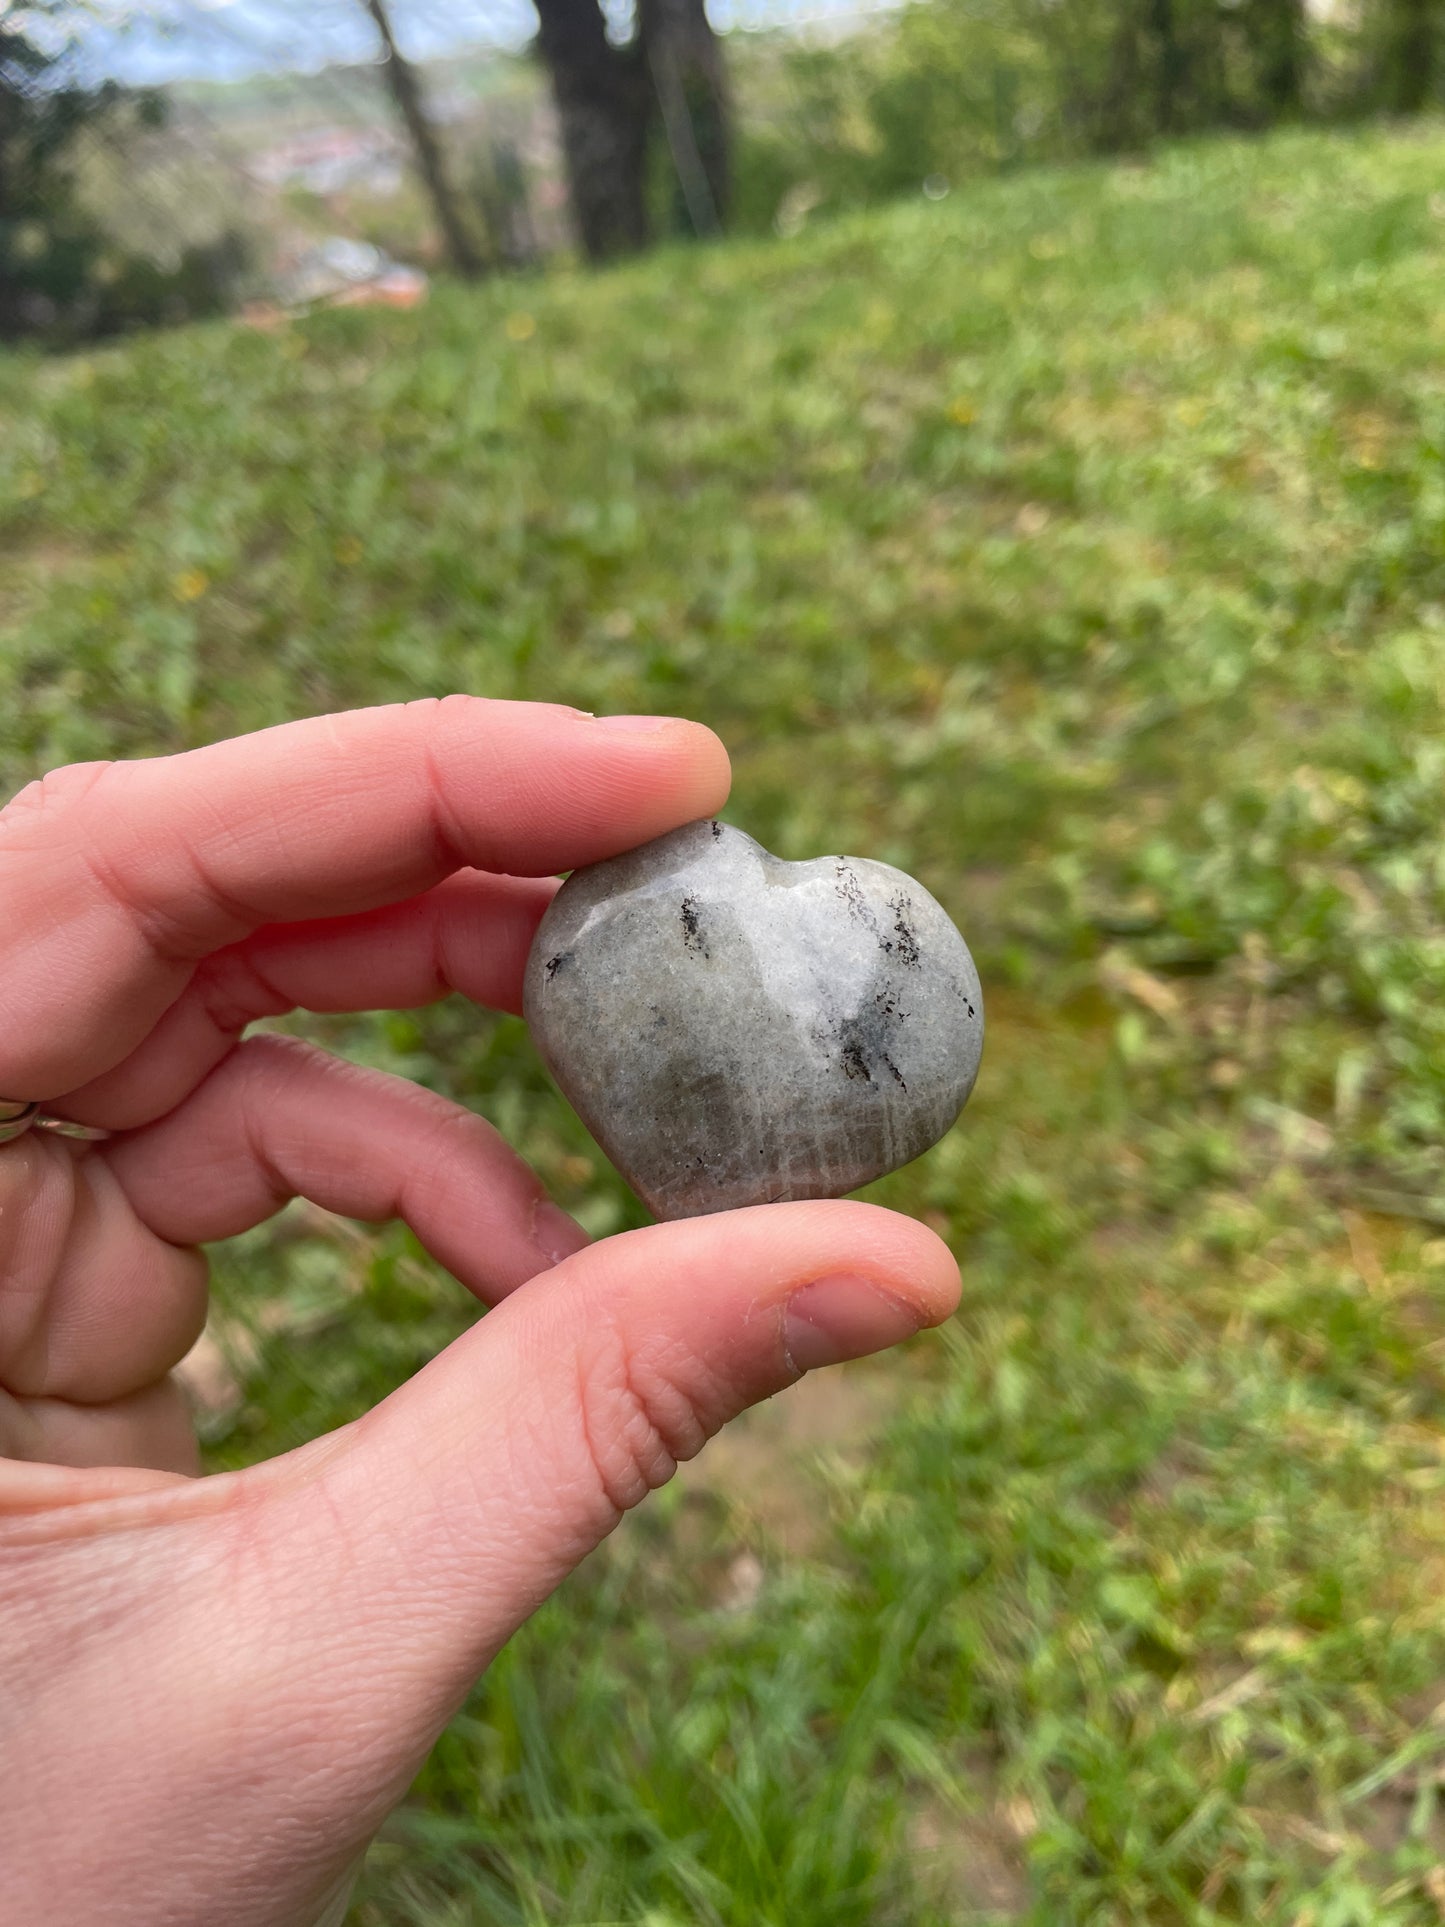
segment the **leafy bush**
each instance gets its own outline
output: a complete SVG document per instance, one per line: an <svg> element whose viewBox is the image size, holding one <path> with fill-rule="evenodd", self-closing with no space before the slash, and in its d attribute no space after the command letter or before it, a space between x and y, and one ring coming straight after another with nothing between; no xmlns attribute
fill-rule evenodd
<svg viewBox="0 0 1445 1927"><path fill-rule="evenodd" d="M1414 109L1432 98L1431 59L1445 71L1445 34L1426 8L1411 40L1396 15L1409 14L1414 0L1378 0L1347 17L1316 18L1296 0L1254 0L1234 7L1215 0L914 0L895 16L833 43L800 44L790 39L737 49L744 128L740 160L739 220L753 228L797 218L798 208L857 206L929 184L934 192L1016 165L1143 149L1155 140L1215 129L1262 129L1283 119L1348 117L1402 103L1394 74L1406 42L1415 47L1424 90L1407 95Z"/></svg>
<svg viewBox="0 0 1445 1927"><path fill-rule="evenodd" d="M129 94L111 82L91 88L67 79L68 49L56 38L37 38L36 23L57 25L62 8L53 3L0 15L0 337L32 335L69 340L148 323L177 321L217 312L227 303L245 265L240 237L227 234L211 247L188 247L170 268L117 247L78 196L73 173L77 156L87 143L120 141L128 127L156 127L163 119L163 104L155 94Z"/></svg>

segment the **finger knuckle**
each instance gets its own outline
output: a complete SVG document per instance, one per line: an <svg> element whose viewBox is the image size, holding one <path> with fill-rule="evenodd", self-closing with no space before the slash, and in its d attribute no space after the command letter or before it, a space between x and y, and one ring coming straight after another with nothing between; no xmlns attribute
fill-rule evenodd
<svg viewBox="0 0 1445 1927"><path fill-rule="evenodd" d="M679 1463L695 1456L715 1428L705 1422L698 1360L684 1356L655 1339L637 1346L615 1324L592 1331L585 1351L579 1356L578 1399L582 1439L600 1494L617 1513L626 1512L671 1478Z"/></svg>
<svg viewBox="0 0 1445 1927"><path fill-rule="evenodd" d="M451 692L444 695L412 699L406 706L409 710L421 712L423 720L438 722L453 718L468 720L474 719L483 700L467 692Z"/></svg>
<svg viewBox="0 0 1445 1927"><path fill-rule="evenodd" d="M250 1086L272 1094L284 1081L299 1081L326 1074L331 1067L341 1068L344 1061L335 1058L322 1047L304 1039L282 1033L262 1032L245 1038L230 1054L225 1067L229 1076L248 1081Z"/></svg>
<svg viewBox="0 0 1445 1927"><path fill-rule="evenodd" d="M0 835L7 843L30 840L34 836L50 837L74 819L80 807L98 785L109 777L116 766L110 762L98 761L60 766L28 784L0 810Z"/></svg>
<svg viewBox="0 0 1445 1927"><path fill-rule="evenodd" d="M263 1017L284 1014L293 1007L290 999L279 992L244 946L234 946L214 954L199 969L194 980L196 993L207 1016L222 1034L239 1034L248 1024Z"/></svg>
<svg viewBox="0 0 1445 1927"><path fill-rule="evenodd" d="M152 842L134 828L133 806L148 793L147 761L96 762L61 766L25 788L0 814L0 852L18 856L27 851L58 863L63 872L82 878L87 888L118 909L161 961L196 960L212 947L210 925L198 935L186 890L172 887L158 895L153 887L158 872ZM239 930L246 928L246 915L228 904L198 867L197 880L206 899L232 911Z"/></svg>
<svg viewBox="0 0 1445 1927"><path fill-rule="evenodd" d="M488 1121L478 1114L424 1087L403 1083L398 1086L398 1092L416 1112L416 1128L429 1128L438 1154L446 1156L459 1152L466 1157L488 1153L498 1144L498 1134Z"/></svg>
<svg viewBox="0 0 1445 1927"><path fill-rule="evenodd" d="M399 704L398 709L408 725L417 731L424 742L448 731L452 725L474 726L481 699L466 693L454 692L449 694L416 697Z"/></svg>

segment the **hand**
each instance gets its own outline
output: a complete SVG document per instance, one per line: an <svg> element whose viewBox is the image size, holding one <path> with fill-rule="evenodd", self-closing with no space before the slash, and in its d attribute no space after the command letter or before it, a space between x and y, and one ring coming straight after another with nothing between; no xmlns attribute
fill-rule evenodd
<svg viewBox="0 0 1445 1927"><path fill-rule="evenodd" d="M241 1037L249 1021L283 1011L419 1006L454 989L481 1003L517 1010L525 952L560 870L613 854L722 804L727 758L712 734L684 721L617 723L558 708L456 698L302 722L169 759L61 770L0 811L0 1092L117 1133L91 1148L32 1132L0 1149L0 1851L7 1920L57 1927L310 1927L476 1677L507 1637L620 1518L736 1412L819 1365L887 1345L954 1308L958 1272L942 1243L914 1222L856 1202L778 1205L632 1232L592 1247L485 1122L430 1093L278 1036ZM259 1223L295 1195L356 1219L404 1218L429 1250L494 1311L362 1420L260 1468L199 1480L185 1404L169 1375L205 1320L205 1262L196 1246Z"/></svg>

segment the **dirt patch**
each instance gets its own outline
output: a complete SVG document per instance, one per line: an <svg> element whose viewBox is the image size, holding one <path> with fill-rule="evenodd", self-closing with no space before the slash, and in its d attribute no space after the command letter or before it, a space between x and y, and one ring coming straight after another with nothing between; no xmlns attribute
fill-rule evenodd
<svg viewBox="0 0 1445 1927"><path fill-rule="evenodd" d="M1035 1819L1024 1801L1005 1802L989 1797L989 1775L980 1775L977 1805L960 1808L932 1794L921 1797L908 1821L908 1840L916 1883L931 1904L952 1922L994 1921L1025 1915L1034 1897L1026 1869L1025 1844Z"/></svg>
<svg viewBox="0 0 1445 1927"><path fill-rule="evenodd" d="M738 1536L746 1541L760 1536L788 1555L805 1556L829 1538L826 1497L818 1474L817 1461L824 1452L861 1461L914 1382L906 1365L866 1362L811 1373L788 1391L743 1414L708 1445L700 1458L679 1470L678 1479L685 1495L719 1498L727 1503Z"/></svg>

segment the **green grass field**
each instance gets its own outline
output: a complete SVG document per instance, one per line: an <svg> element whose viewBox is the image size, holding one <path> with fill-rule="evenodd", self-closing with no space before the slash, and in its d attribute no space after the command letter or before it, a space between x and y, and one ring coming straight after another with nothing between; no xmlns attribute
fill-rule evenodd
<svg viewBox="0 0 1445 1927"><path fill-rule="evenodd" d="M976 1100L940 1147L872 1192L946 1232L967 1278L961 1316L887 1360L823 1376L738 1426L624 1528L502 1656L370 1856L354 1927L612 1923L673 1927L1279 1922L1284 1927L1405 1927L1445 1921L1445 859L1445 127L1196 147L1144 165L1039 173L763 244L667 253L621 272L441 290L419 315L323 315L275 338L220 325L67 360L0 359L0 787L63 759L161 752L308 711L459 689L704 718L735 753L733 820L790 857L847 849L913 870L955 914L980 957L992 1032ZM468 1322L471 1302L404 1237L296 1214L218 1255L219 1338L245 1382L208 1420L216 1466L268 1455L360 1412ZM638 1210L546 1082L519 1024L448 1004L418 1014L294 1021L312 1035L458 1096L499 1123L595 1234L639 1222Z"/></svg>

